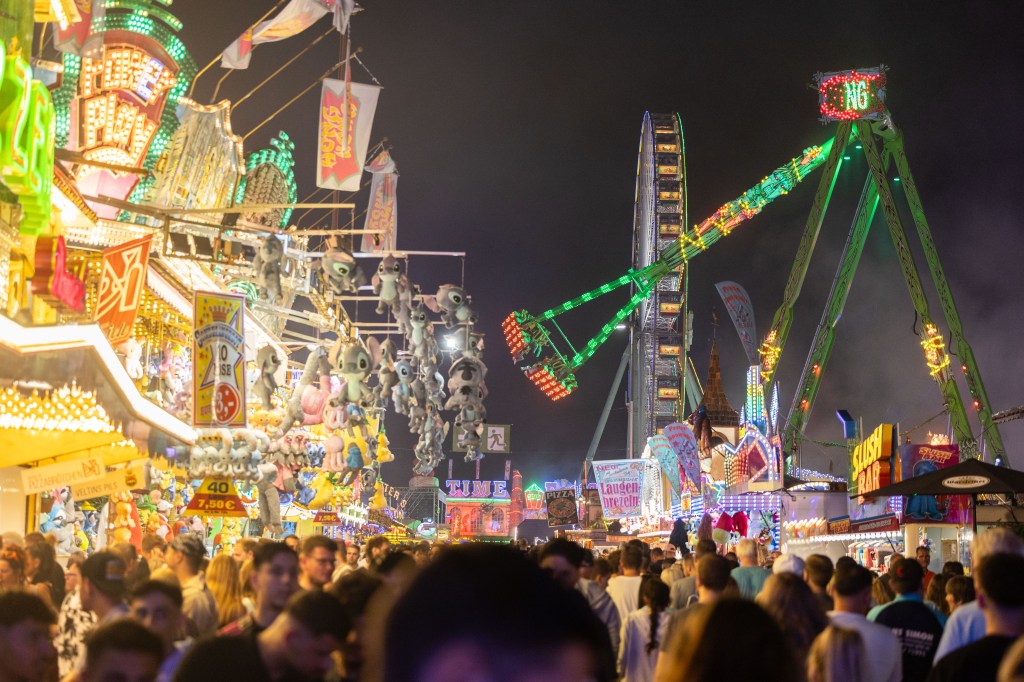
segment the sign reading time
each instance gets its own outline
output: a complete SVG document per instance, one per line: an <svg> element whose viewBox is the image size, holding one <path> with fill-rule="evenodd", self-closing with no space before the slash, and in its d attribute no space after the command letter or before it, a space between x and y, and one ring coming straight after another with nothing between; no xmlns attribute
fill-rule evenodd
<svg viewBox="0 0 1024 682"><path fill-rule="evenodd" d="M882 67L873 69L855 70L816 75L819 95L819 108L824 120L829 121L843 120L847 121L878 118L885 112L885 93L886 77Z"/></svg>

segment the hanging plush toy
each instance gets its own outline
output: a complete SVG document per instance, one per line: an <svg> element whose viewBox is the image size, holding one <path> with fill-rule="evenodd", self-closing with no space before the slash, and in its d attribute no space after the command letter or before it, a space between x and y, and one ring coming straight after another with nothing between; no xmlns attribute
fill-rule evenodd
<svg viewBox="0 0 1024 682"><path fill-rule="evenodd" d="M445 284L440 287L436 296L425 299L426 304L434 313L441 313L442 319L446 327L450 328L463 323L472 324L476 322L477 316L470 306L471 298L462 287L452 284Z"/></svg>
<svg viewBox="0 0 1024 682"><path fill-rule="evenodd" d="M398 317L399 310L403 307L408 307L412 298L408 278L402 272L401 262L390 253L382 259L372 280L373 292L378 296L377 313L383 314L390 309Z"/></svg>
<svg viewBox="0 0 1024 682"><path fill-rule="evenodd" d="M341 394L342 399L347 402L368 406L373 402L373 392L366 382L380 358L380 346L375 339L369 338L365 347L358 339L343 343L339 340L332 348L329 358L330 363L345 380Z"/></svg>
<svg viewBox="0 0 1024 682"><path fill-rule="evenodd" d="M395 363L395 372L398 383L392 388L392 397L396 413L409 416L413 407L414 397L412 385L417 377L412 360L404 359Z"/></svg>
<svg viewBox="0 0 1024 682"><path fill-rule="evenodd" d="M280 498L278 489L274 484L278 471L275 465L267 463L259 464L260 477L256 482L259 499L259 517L262 524L276 537L283 532L280 514Z"/></svg>
<svg viewBox="0 0 1024 682"><path fill-rule="evenodd" d="M282 242L273 235L268 235L261 244L253 261L256 282L264 299L275 305L279 303L283 293L282 288L281 276L284 251Z"/></svg>
<svg viewBox="0 0 1024 682"><path fill-rule="evenodd" d="M253 387L253 393L261 402L264 409L270 411L273 407L271 397L278 387L275 375L281 364L281 360L273 346L267 345L259 349L257 354L256 363L259 373Z"/></svg>
<svg viewBox="0 0 1024 682"><path fill-rule="evenodd" d="M380 344L380 356L378 360L376 374L379 381L373 390L374 402L380 408L386 407L387 397L391 395L393 389L398 383L398 375L394 365L397 358L397 350L394 344L389 338Z"/></svg>
<svg viewBox="0 0 1024 682"><path fill-rule="evenodd" d="M296 424L314 425L321 422L324 407L330 396L330 366L328 362L328 354L320 345L311 350L299 382L294 389L286 405L286 415L281 425L279 435L284 435Z"/></svg>
<svg viewBox="0 0 1024 682"><path fill-rule="evenodd" d="M124 366L130 378L134 381L140 381L144 376L144 370L141 362L141 358L143 349L141 344L133 338L129 338L118 347L118 348L124 356Z"/></svg>
<svg viewBox="0 0 1024 682"><path fill-rule="evenodd" d="M434 336L433 325L422 302L417 302L410 307L408 318L409 331L407 335L407 340L414 357L421 361L436 356L436 341Z"/></svg>
<svg viewBox="0 0 1024 682"><path fill-rule="evenodd" d="M359 267L353 255L344 249L336 248L330 248L323 256L321 265L328 286L335 295L340 295L344 293L356 293L359 288L367 283L365 275Z"/></svg>
<svg viewBox="0 0 1024 682"><path fill-rule="evenodd" d="M749 519L746 513L738 510L732 517L733 531L739 535L742 538L746 537L749 529Z"/></svg>

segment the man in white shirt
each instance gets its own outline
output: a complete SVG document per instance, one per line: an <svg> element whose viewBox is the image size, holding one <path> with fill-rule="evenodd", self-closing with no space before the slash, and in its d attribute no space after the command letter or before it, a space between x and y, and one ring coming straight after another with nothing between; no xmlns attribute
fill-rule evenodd
<svg viewBox="0 0 1024 682"><path fill-rule="evenodd" d="M935 655L935 663L954 650L979 640L986 635L986 624L984 614L976 601L972 601L957 608L951 615L948 620ZM1006 553L1024 556L1024 540L1005 528L991 528L978 535L972 544L972 575L985 557L998 553ZM979 589L976 581L975 590Z"/></svg>
<svg viewBox="0 0 1024 682"><path fill-rule="evenodd" d="M861 635L867 655L863 660L866 666L864 677L877 682L898 682L903 678L901 644L890 628L868 621L866 615L871 603L872 596L871 592L873 577L869 570L859 565L844 565L836 569L829 592L834 602L834 610L827 613L836 627L857 631Z"/></svg>
<svg viewBox="0 0 1024 682"><path fill-rule="evenodd" d="M628 546L622 550L620 562L622 574L611 578L607 589L607 593L614 603L619 613L620 622L625 622L630 614L639 607L639 593L642 580L640 573L643 560L643 553L638 547Z"/></svg>

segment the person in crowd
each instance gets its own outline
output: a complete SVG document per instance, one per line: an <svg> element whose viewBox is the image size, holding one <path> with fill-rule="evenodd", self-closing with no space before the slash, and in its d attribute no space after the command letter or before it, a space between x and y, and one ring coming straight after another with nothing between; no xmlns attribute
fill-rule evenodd
<svg viewBox="0 0 1024 682"><path fill-rule="evenodd" d="M834 602L834 610L827 613L833 626L858 632L863 640L865 649L870 654L863 662L862 677L867 682L900 682L902 678L902 651L900 642L889 627L868 621L866 615L871 605L873 576L871 571L855 563L838 566L829 589Z"/></svg>
<svg viewBox="0 0 1024 682"><path fill-rule="evenodd" d="M592 572L593 579L592 582L599 587L602 591L606 591L612 575L612 571L611 566L607 559L603 557L599 557L594 560L594 566Z"/></svg>
<svg viewBox="0 0 1024 682"><path fill-rule="evenodd" d="M267 628L285 609L291 597L299 588L298 577L299 571L297 554L282 542L263 542L258 544L254 550L251 583L254 594L254 611L223 628L218 634L229 636L233 635L258 634Z"/></svg>
<svg viewBox="0 0 1024 682"><path fill-rule="evenodd" d="M0 593L11 591L28 591L38 596L52 609L54 605L51 598L51 591L46 584L31 584L25 572L27 557L26 550L16 545L12 545L0 551Z"/></svg>
<svg viewBox="0 0 1024 682"><path fill-rule="evenodd" d="M593 567L595 558L593 554L590 550L585 550L581 556L581 561L579 569L580 577L587 580L593 580Z"/></svg>
<svg viewBox="0 0 1024 682"><path fill-rule="evenodd" d="M383 682L455 682L459 680L529 679L539 682L610 682L616 678L615 660L606 626L595 616L582 595L559 584L526 555L511 548L493 545L470 545L451 548L421 572L394 605L387 620L384 636ZM493 603L495 585L516 598L503 602L500 617L494 617Z"/></svg>
<svg viewBox="0 0 1024 682"><path fill-rule="evenodd" d="M133 588L129 600L129 612L131 617L148 628L160 638L162 645L162 658L156 682L170 682L184 654L191 644L191 640L179 641L180 636L184 632L185 618L183 611L183 596L180 588L164 581L150 580L141 583Z"/></svg>
<svg viewBox="0 0 1024 682"><path fill-rule="evenodd" d="M56 553L53 545L46 541L29 544L26 548L26 554L25 575L31 585L44 585L48 590L51 603L55 605L61 605L66 594L64 573L57 564Z"/></svg>
<svg viewBox="0 0 1024 682"><path fill-rule="evenodd" d="M652 547L650 551L650 563L647 571L656 576L660 576L663 569L664 551L659 547Z"/></svg>
<svg viewBox="0 0 1024 682"><path fill-rule="evenodd" d="M732 569L731 576L736 582L741 596L748 599L754 599L761 590L771 573L758 565L757 543L753 540L748 538L743 538L738 543L736 553L739 563L739 567Z"/></svg>
<svg viewBox="0 0 1024 682"><path fill-rule="evenodd" d="M290 534L285 536L282 540L283 543L298 554L300 546L300 539L294 534Z"/></svg>
<svg viewBox="0 0 1024 682"><path fill-rule="evenodd" d="M735 552L731 551L725 554L725 559L729 562L731 569L739 568L740 564L738 556Z"/></svg>
<svg viewBox="0 0 1024 682"><path fill-rule="evenodd" d="M978 640L985 636L986 628L984 615L976 599L962 605L951 614L935 655L936 662L954 650ZM989 555L997 553L1009 553L1024 556L1024 540L1006 528L991 528L977 535L972 544L971 554L972 558L972 573L976 571L981 562Z"/></svg>
<svg viewBox="0 0 1024 682"><path fill-rule="evenodd" d="M193 635L197 637L204 637L216 632L218 620L216 600L207 586L203 575L200 571L203 559L208 552L198 536L191 534L177 536L171 543L166 550L167 567L174 573L182 590L184 602L183 608Z"/></svg>
<svg viewBox="0 0 1024 682"><path fill-rule="evenodd" d="M830 625L812 642L807 659L807 682L872 682L872 679L863 673L867 663L865 645L861 636L856 630L849 630Z"/></svg>
<svg viewBox="0 0 1024 682"><path fill-rule="evenodd" d="M829 619L812 592L800 575L787 571L783 571L770 577L755 601L774 617L800 659L805 660L811 644L814 640L829 624Z"/></svg>
<svg viewBox="0 0 1024 682"><path fill-rule="evenodd" d="M835 563L835 571L838 571L842 567L849 567L859 565L852 557L844 555L838 558Z"/></svg>
<svg viewBox="0 0 1024 682"><path fill-rule="evenodd" d="M945 589L946 593L944 597L948 608L948 614L952 615L957 609L965 604L975 600L975 591L973 579L962 575L951 575L946 583Z"/></svg>
<svg viewBox="0 0 1024 682"><path fill-rule="evenodd" d="M621 550L617 549L608 553L606 558L611 568L611 575L615 576L621 573L620 559L621 561Z"/></svg>
<svg viewBox="0 0 1024 682"><path fill-rule="evenodd" d="M541 551L539 564L542 569L550 573L555 580L566 588L578 590L585 597L595 614L607 627L613 651L619 651L622 620L618 609L608 593L593 581L581 577L579 567L585 554L590 553L574 542L563 539L554 539L546 544Z"/></svg>
<svg viewBox="0 0 1024 682"><path fill-rule="evenodd" d="M92 613L95 617L98 626L124 616L128 612L124 600L127 591L126 568L123 560L116 554L106 551L100 551L89 556L81 565L81 579L80 592L82 608Z"/></svg>
<svg viewBox="0 0 1024 682"><path fill-rule="evenodd" d="M157 570L165 565L165 559L166 541L158 535L147 534L143 536L141 543L141 549L140 570L144 569L146 574L152 579Z"/></svg>
<svg viewBox="0 0 1024 682"><path fill-rule="evenodd" d="M334 569L337 546L335 541L325 536L319 535L312 535L304 539L300 545L299 560L299 566L300 570L299 583L301 589L306 590L320 591L330 584Z"/></svg>
<svg viewBox="0 0 1024 682"><path fill-rule="evenodd" d="M804 559L794 554L782 554L774 560L772 569L773 575L778 575L784 573L791 573L802 579L806 566Z"/></svg>
<svg viewBox="0 0 1024 682"><path fill-rule="evenodd" d="M943 564L942 573L949 576L965 576L965 567L960 561L948 561Z"/></svg>
<svg viewBox="0 0 1024 682"><path fill-rule="evenodd" d="M253 586L254 564L253 559L248 559L239 568L239 579L241 594L241 601L245 610L246 614L251 614L256 608L255 591Z"/></svg>
<svg viewBox="0 0 1024 682"><path fill-rule="evenodd" d="M155 682L164 656L164 648L159 636L143 625L131 619L123 618L98 626L86 639L85 663L78 677L79 682Z"/></svg>
<svg viewBox="0 0 1024 682"><path fill-rule="evenodd" d="M348 616L336 597L319 590L307 590L294 594L284 611L264 630L256 635L222 636L195 643L180 663L174 679L181 682L223 682L227 680L250 680L264 682L280 682L296 680L320 680L335 669L332 654L342 646L349 629Z"/></svg>
<svg viewBox="0 0 1024 682"><path fill-rule="evenodd" d="M359 562L361 551L360 545L359 545L353 541L347 544L346 549L345 563L352 570L359 568ZM440 547L440 545L435 546L430 548L430 559L434 559L434 550Z"/></svg>
<svg viewBox="0 0 1024 682"><path fill-rule="evenodd" d="M247 613L242 601L242 592L238 565L235 561L233 555L221 554L212 559L205 573L206 584L215 601L218 620L217 627L221 628L241 618Z"/></svg>
<svg viewBox="0 0 1024 682"><path fill-rule="evenodd" d="M951 576L943 573L939 573L934 576L931 582L926 589L924 598L926 603L933 605L948 618L951 612L946 597L946 585Z"/></svg>
<svg viewBox="0 0 1024 682"><path fill-rule="evenodd" d="M726 679L765 682L790 682L803 679L802 660L798 658L776 621L754 602L743 599L725 599L697 613L669 636L670 640L659 658L655 679L661 682L721 682ZM726 668L729 661L740 663ZM742 651L742 662L736 658Z"/></svg>
<svg viewBox="0 0 1024 682"><path fill-rule="evenodd" d="M257 543L256 538L245 538L241 538L236 542L232 548L232 552L231 557L239 567L247 560L253 559L253 552Z"/></svg>
<svg viewBox="0 0 1024 682"><path fill-rule="evenodd" d="M670 641L689 619L724 598L733 581L730 574L732 569L727 559L713 553L703 555L698 563L695 575L697 584L697 601L681 609L673 611L667 625L666 633L661 641L661 649L662 655L667 651Z"/></svg>
<svg viewBox="0 0 1024 682"><path fill-rule="evenodd" d="M888 580L888 575L887 573L885 581L879 576L873 577L872 590L872 597L875 605L883 605L891 602L896 598Z"/></svg>
<svg viewBox="0 0 1024 682"><path fill-rule="evenodd" d="M936 574L929 569L931 561L931 551L929 547L922 545L917 548L915 554L917 563L922 567L924 573L923 586L926 592L932 579Z"/></svg>
<svg viewBox="0 0 1024 682"><path fill-rule="evenodd" d="M416 562L417 568L421 569L427 565L430 561L430 545L426 542L420 542L412 549L412 556Z"/></svg>
<svg viewBox="0 0 1024 682"><path fill-rule="evenodd" d="M641 602L643 606L632 613L622 627L621 640L618 650L618 663L623 682L649 682L653 680L660 644L666 633L669 616L670 589L662 580L653 579L645 582L641 592Z"/></svg>
<svg viewBox="0 0 1024 682"><path fill-rule="evenodd" d="M377 535L368 539L365 546L365 550L364 565L371 570L376 570L387 554L393 550L390 542L385 535Z"/></svg>
<svg viewBox="0 0 1024 682"><path fill-rule="evenodd" d="M396 597L404 591L412 580L418 569L415 560L407 551L396 551L388 554L378 567L376 573L383 583Z"/></svg>
<svg viewBox="0 0 1024 682"><path fill-rule="evenodd" d="M56 560L56 538L51 534L44 535L38 532L26 534L25 548L27 552L33 544L43 543L49 545L54 551L54 561L48 564L48 568L42 577L43 582L48 582L53 585L64 586L64 571L60 565ZM53 602L56 604L60 604L65 594L62 588L58 590L60 599Z"/></svg>
<svg viewBox="0 0 1024 682"><path fill-rule="evenodd" d="M27 591L7 591L0 593L0 682L50 682L56 661L56 651L51 639L51 629L56 621L55 612L37 595Z"/></svg>
<svg viewBox="0 0 1024 682"><path fill-rule="evenodd" d="M331 586L330 593L337 598L345 610L351 624L351 628L341 649L343 671L340 682L356 682L362 679L364 667L367 658L366 645L370 628L367 618L369 607L378 594L382 594L383 583L379 577L364 569L359 569L345 575Z"/></svg>
<svg viewBox="0 0 1024 682"><path fill-rule="evenodd" d="M928 682L995 682L999 666L1004 656L1017 639L1024 634L1024 556L1006 553L996 553L985 557L977 567L975 578L977 586L977 601L986 621L986 635L980 639L951 652L936 663L928 678Z"/></svg>
<svg viewBox="0 0 1024 682"><path fill-rule="evenodd" d="M643 564L643 552L636 546L627 546L622 551L621 565L622 573L610 579L607 592L618 610L620 622L625 622L629 615L639 607L639 592L642 581L641 572Z"/></svg>
<svg viewBox="0 0 1024 682"><path fill-rule="evenodd" d="M669 560L663 560L663 566L666 566L661 573L660 577L663 582L670 587L677 581L685 577L685 574L682 562L673 562L667 566Z"/></svg>
<svg viewBox="0 0 1024 682"><path fill-rule="evenodd" d="M697 598L696 575L696 567L701 557L710 554L716 554L717 546L713 540L700 540L694 547L693 555L683 555L684 572L688 564L692 566L689 573L682 579L673 584L671 588L671 604L674 611L684 608ZM692 557L688 561L687 556Z"/></svg>
<svg viewBox="0 0 1024 682"><path fill-rule="evenodd" d="M129 589L143 580L149 579L150 574L140 575L140 558L134 545L128 542L119 542L108 545L107 550L119 556L125 564L126 568L126 573L125 580Z"/></svg>
<svg viewBox="0 0 1024 682"><path fill-rule="evenodd" d="M22 535L15 531L8 531L0 535L0 549L3 549L16 546L24 549L25 541Z"/></svg>
<svg viewBox="0 0 1024 682"><path fill-rule="evenodd" d="M830 557L820 554L812 554L806 558L803 577L824 612L833 610L833 601L828 592L828 586L834 574L834 566Z"/></svg>
<svg viewBox="0 0 1024 682"><path fill-rule="evenodd" d="M890 584L897 596L892 602L873 608L868 614L868 619L890 628L901 642L903 663L903 678L905 682L919 682L925 679L932 664L943 629L944 617L938 610L925 604L923 600L923 582L924 572L919 563L911 558L897 562L890 570Z"/></svg>
<svg viewBox="0 0 1024 682"><path fill-rule="evenodd" d="M343 574L349 572L347 568L347 547L349 543L343 540L336 540L335 567L331 577L330 583L332 584L338 580Z"/></svg>
<svg viewBox="0 0 1024 682"><path fill-rule="evenodd" d="M95 627L96 620L93 613L83 608L80 595L81 577L81 567L87 558L85 552L77 551L69 557L65 574L66 595L58 614L57 633L54 642L58 658L58 671L61 678L74 671L79 658L79 653L84 645L85 635Z"/></svg>

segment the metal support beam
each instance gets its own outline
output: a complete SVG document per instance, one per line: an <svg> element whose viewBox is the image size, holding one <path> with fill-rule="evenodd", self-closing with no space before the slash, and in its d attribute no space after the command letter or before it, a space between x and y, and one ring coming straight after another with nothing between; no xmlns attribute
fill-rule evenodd
<svg viewBox="0 0 1024 682"><path fill-rule="evenodd" d="M607 422L614 400L622 381L627 366L629 362L631 348L628 343L624 350L603 409L586 455L584 466L584 474L588 464L593 461Z"/></svg>

